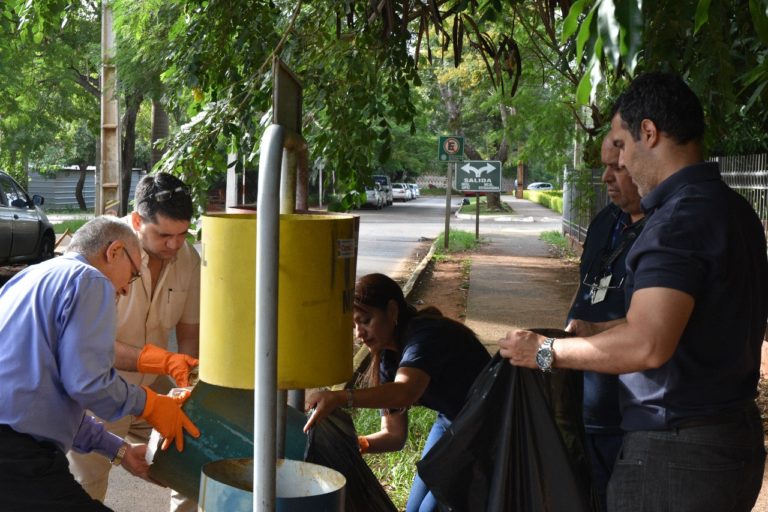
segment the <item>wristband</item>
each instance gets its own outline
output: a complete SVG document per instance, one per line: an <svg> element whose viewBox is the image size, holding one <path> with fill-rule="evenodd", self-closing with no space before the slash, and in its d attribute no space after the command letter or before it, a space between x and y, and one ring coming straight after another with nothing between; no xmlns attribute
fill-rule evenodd
<svg viewBox="0 0 768 512"><path fill-rule="evenodd" d="M129 446L127 443L123 443L118 450L114 457L111 461L112 465L117 466L121 465L123 459Z"/></svg>
<svg viewBox="0 0 768 512"><path fill-rule="evenodd" d="M368 452L370 446L369 442L365 436L359 436L358 438L358 442L360 453L360 454L364 454Z"/></svg>
<svg viewBox="0 0 768 512"><path fill-rule="evenodd" d="M354 390L352 389L346 389L346 394L347 400L346 407L349 408L353 408L354 406Z"/></svg>

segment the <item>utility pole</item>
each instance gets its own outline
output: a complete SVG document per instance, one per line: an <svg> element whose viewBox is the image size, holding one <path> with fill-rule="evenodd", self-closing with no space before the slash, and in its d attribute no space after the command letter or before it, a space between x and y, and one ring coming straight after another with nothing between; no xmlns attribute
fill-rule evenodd
<svg viewBox="0 0 768 512"><path fill-rule="evenodd" d="M100 163L97 175L96 191L96 215L111 213L117 215L121 214L120 204L122 195L121 172L121 144L119 114L119 103L117 95L117 71L114 63L115 49L115 40L113 28L113 15L109 0L102 0L101 58L102 62L101 77L101 119L100 142Z"/></svg>

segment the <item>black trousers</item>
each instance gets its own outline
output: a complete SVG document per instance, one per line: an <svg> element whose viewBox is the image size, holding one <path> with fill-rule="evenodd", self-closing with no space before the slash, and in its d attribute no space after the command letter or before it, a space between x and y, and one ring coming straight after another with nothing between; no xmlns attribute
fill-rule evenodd
<svg viewBox="0 0 768 512"><path fill-rule="evenodd" d="M91 498L76 481L70 472L66 455L52 443L38 441L28 435L19 433L5 425L0 425L0 512L107 512L111 510L100 502Z"/></svg>

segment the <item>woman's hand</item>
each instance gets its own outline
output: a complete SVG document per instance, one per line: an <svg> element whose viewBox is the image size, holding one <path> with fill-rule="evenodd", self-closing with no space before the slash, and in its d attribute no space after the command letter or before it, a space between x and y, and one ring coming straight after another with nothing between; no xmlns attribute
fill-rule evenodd
<svg viewBox="0 0 768 512"><path fill-rule="evenodd" d="M346 396L344 391L334 391L324 390L311 393L305 400L305 410L308 411L314 409L303 429L304 433L307 433L317 421L323 419L333 412L335 409L344 405L346 401Z"/></svg>

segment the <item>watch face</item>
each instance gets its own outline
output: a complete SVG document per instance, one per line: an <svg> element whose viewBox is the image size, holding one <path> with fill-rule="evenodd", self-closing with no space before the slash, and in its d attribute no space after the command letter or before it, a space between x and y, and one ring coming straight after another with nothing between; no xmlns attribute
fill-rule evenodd
<svg viewBox="0 0 768 512"><path fill-rule="evenodd" d="M551 350L543 347L538 350L536 357L536 361L538 366L541 370L546 370L550 369L553 361L553 355Z"/></svg>

